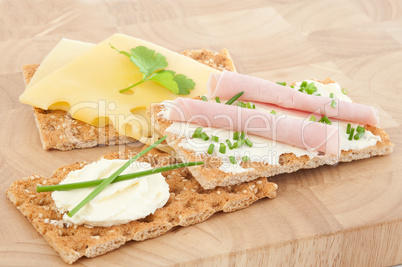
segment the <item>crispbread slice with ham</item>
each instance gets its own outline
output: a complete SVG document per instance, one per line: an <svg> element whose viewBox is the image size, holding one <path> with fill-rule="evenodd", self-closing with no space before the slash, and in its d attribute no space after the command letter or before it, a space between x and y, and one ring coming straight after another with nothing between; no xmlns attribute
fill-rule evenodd
<svg viewBox="0 0 402 267"><path fill-rule="evenodd" d="M151 114L155 129L162 135L168 135L167 142L176 151L176 157L183 161L191 161L202 160L207 163L203 166L198 166L190 168L190 170L199 183L206 189L210 189L219 186L227 186L253 180L259 177L267 177L283 173L288 173L303 169L314 168L323 165L332 165L341 162L347 162L391 153L394 145L390 140L386 132L377 126L369 125L365 125L364 128L375 140L372 145L362 148L347 149L342 149L339 156L335 155L318 153L314 154L303 154L290 151L281 153L278 157L278 161L273 163L253 161L243 161L238 165L243 170L239 172L233 171L228 171L223 168L225 162L221 157L217 157L215 153L209 155L205 149L205 153L199 153L193 149L189 149L189 145L194 139L190 136L179 131L171 131L169 127L178 123L170 120L166 113L167 103L163 103L152 106ZM202 100L192 100L204 104ZM271 153L267 149L267 154ZM224 143L224 140L219 141Z"/></svg>

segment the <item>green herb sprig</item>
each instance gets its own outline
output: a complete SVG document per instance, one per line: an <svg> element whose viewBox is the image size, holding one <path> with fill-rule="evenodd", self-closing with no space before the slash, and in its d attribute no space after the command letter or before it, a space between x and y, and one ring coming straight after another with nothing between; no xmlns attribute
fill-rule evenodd
<svg viewBox="0 0 402 267"><path fill-rule="evenodd" d="M132 63L134 63L139 69L143 76L142 80L126 88L120 90L119 92L122 93L147 81L154 81L177 95L189 95L191 90L195 88L195 82L182 74L177 74L173 71L164 69L168 66L168 63L166 57L159 53L155 54L155 50L150 49L144 46L138 46L132 49L128 52L119 50L110 43L111 48L128 57Z"/></svg>

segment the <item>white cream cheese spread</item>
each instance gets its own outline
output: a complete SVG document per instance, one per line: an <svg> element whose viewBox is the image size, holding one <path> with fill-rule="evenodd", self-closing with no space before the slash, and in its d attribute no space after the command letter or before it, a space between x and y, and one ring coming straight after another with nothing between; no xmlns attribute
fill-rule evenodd
<svg viewBox="0 0 402 267"><path fill-rule="evenodd" d="M317 156L317 152L296 147L283 143L257 136L251 135L246 135L253 144L252 147L245 145L231 150L227 146L225 153L219 153L219 146L221 142L227 145L225 141L227 138L233 142L233 131L223 129L208 127L203 127L202 131L206 133L210 138L213 135L219 137L219 142L214 142L211 138L206 141L199 138L191 138L198 125L189 123L177 122L173 122L165 131L184 137L178 145L183 148L194 152L198 155L206 154L210 144L214 144L213 155L221 158L223 163L219 169L228 173L240 173L253 170L251 168L247 169L240 166L243 157L247 156L249 161L267 163L271 165L279 165L279 156L286 153L293 153L298 157L306 155L311 158ZM358 149L363 149L375 145L381 138L372 134L370 131L366 130L363 136L358 140L348 140L349 135L346 132L348 122L332 120L332 125L339 127L339 137L341 150L346 151ZM311 80L306 80L307 83L313 83L317 88L316 94L327 97L331 96L335 99L351 102L350 98L343 94L340 85L336 83L325 84ZM171 101L163 101L165 108L157 115L167 118L169 114ZM228 158L233 155L236 160L236 164L231 163ZM300 89L301 81L294 86L295 90ZM352 127L357 128L357 124L351 123ZM294 117L294 115L285 114L285 115ZM224 103L225 99L220 101ZM209 100L214 102L214 99ZM266 111L271 113L271 110Z"/></svg>
<svg viewBox="0 0 402 267"><path fill-rule="evenodd" d="M64 221L80 225L81 224L106 227L113 225L124 224L144 217L155 212L155 210L164 206L170 197L169 188L164 177L159 173L148 176L114 183L109 185L98 195L87 204L76 214L70 218L66 213L63 217ZM103 158L98 161L90 164L79 170L70 172L66 178L59 184L64 184L81 182L98 179L107 178L125 163L128 160L108 160ZM56 191L52 193L52 197L59 211L63 213L71 210L87 196L93 191L94 187L65 191ZM125 174L152 169L152 167L149 163L139 162L134 162L121 174Z"/></svg>

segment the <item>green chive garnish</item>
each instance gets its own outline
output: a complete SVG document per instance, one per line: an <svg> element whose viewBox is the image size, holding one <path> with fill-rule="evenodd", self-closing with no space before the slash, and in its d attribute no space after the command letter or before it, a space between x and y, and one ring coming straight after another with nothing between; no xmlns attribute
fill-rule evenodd
<svg viewBox="0 0 402 267"><path fill-rule="evenodd" d="M111 183L132 163L152 149L166 139L167 135L166 135L153 144L145 149L129 160L121 167L113 173L110 177L106 179L100 184L83 200L75 207L70 211L68 212L68 216L71 217L75 215L78 211L94 198L102 191Z"/></svg>
<svg viewBox="0 0 402 267"><path fill-rule="evenodd" d="M273 110L269 113L276 115L278 113L274 110Z"/></svg>
<svg viewBox="0 0 402 267"><path fill-rule="evenodd" d="M235 157L234 156L230 156L229 158L231 163L234 164L236 164L237 163Z"/></svg>
<svg viewBox="0 0 402 267"><path fill-rule="evenodd" d="M316 121L316 117L313 115L312 115L309 120L310 121L316 122L314 121Z"/></svg>
<svg viewBox="0 0 402 267"><path fill-rule="evenodd" d="M239 101L238 103L238 107L239 106L243 108L246 107L246 103L245 103L241 101Z"/></svg>
<svg viewBox="0 0 402 267"><path fill-rule="evenodd" d="M355 128L351 128L351 129L348 139L349 140L351 141L353 137L355 130Z"/></svg>
<svg viewBox="0 0 402 267"><path fill-rule="evenodd" d="M207 151L208 154L212 154L214 150L214 146L216 146L214 144L210 144L210 145Z"/></svg>
<svg viewBox="0 0 402 267"><path fill-rule="evenodd" d="M342 91L343 94L346 95L347 95L348 92L347 89L343 88Z"/></svg>
<svg viewBox="0 0 402 267"><path fill-rule="evenodd" d="M312 82L308 84L307 85L304 89L307 94L312 95L315 91L316 93L317 89L313 82Z"/></svg>
<svg viewBox="0 0 402 267"><path fill-rule="evenodd" d="M359 140L364 134L364 132L358 132L354 137L355 140Z"/></svg>
<svg viewBox="0 0 402 267"><path fill-rule="evenodd" d="M235 143L236 144L237 143L236 147L241 147L245 142L245 140L243 139L238 139L240 140Z"/></svg>
<svg viewBox="0 0 402 267"><path fill-rule="evenodd" d="M361 126L358 126L356 129L357 132L365 132L365 128Z"/></svg>
<svg viewBox="0 0 402 267"><path fill-rule="evenodd" d="M230 105L233 104L236 100L244 94L244 91L243 91L239 93L234 96L229 100L224 104Z"/></svg>
<svg viewBox="0 0 402 267"><path fill-rule="evenodd" d="M238 142L234 142L232 147L235 148L236 148L240 145L239 144Z"/></svg>
<svg viewBox="0 0 402 267"><path fill-rule="evenodd" d="M319 121L320 123L324 123L330 125L332 125L332 122L327 118L329 117L326 116L322 117Z"/></svg>
<svg viewBox="0 0 402 267"><path fill-rule="evenodd" d="M194 138L199 138L201 134L202 130L202 127L197 127L192 136Z"/></svg>
<svg viewBox="0 0 402 267"><path fill-rule="evenodd" d="M211 137L212 141L217 142L219 142L219 137L217 136L212 135Z"/></svg>
<svg viewBox="0 0 402 267"><path fill-rule="evenodd" d="M334 95L331 91L330 96L330 98L334 98Z"/></svg>
<svg viewBox="0 0 402 267"><path fill-rule="evenodd" d="M234 132L233 135L233 140L238 140L239 138L239 132Z"/></svg>
<svg viewBox="0 0 402 267"><path fill-rule="evenodd" d="M332 100L331 105L332 108L336 108L337 104L338 103L334 100Z"/></svg>
<svg viewBox="0 0 402 267"><path fill-rule="evenodd" d="M149 175L163 172L185 167L189 167L204 164L204 162L190 162L188 163L180 163L162 167L154 169L137 172L118 176L116 178L112 183L114 183L128 180L138 178ZM107 179L98 179L94 180L76 183L64 184L53 185L43 186L37 186L37 192L43 192L62 191L66 191L85 188L93 187L97 186Z"/></svg>
<svg viewBox="0 0 402 267"><path fill-rule="evenodd" d="M253 144L248 138L244 140L246 141L245 142L247 146L252 147L253 145Z"/></svg>
<svg viewBox="0 0 402 267"><path fill-rule="evenodd" d="M307 81L303 81L300 86L300 88L302 88L306 87L307 83Z"/></svg>
<svg viewBox="0 0 402 267"><path fill-rule="evenodd" d="M284 86L286 86L286 82L275 82L278 84Z"/></svg>
<svg viewBox="0 0 402 267"><path fill-rule="evenodd" d="M209 140L209 136L204 132L203 131L200 135L201 138L205 141Z"/></svg>
<svg viewBox="0 0 402 267"><path fill-rule="evenodd" d="M346 133L349 134L350 134L351 129L351 125L349 122L347 125Z"/></svg>
<svg viewBox="0 0 402 267"><path fill-rule="evenodd" d="M293 89L294 89L294 86L293 85L289 86Z"/></svg>
<svg viewBox="0 0 402 267"><path fill-rule="evenodd" d="M244 139L246 136L246 135L242 130L240 137L240 139Z"/></svg>
<svg viewBox="0 0 402 267"><path fill-rule="evenodd" d="M215 97L216 103L221 103L220 98L219 97Z"/></svg>
<svg viewBox="0 0 402 267"><path fill-rule="evenodd" d="M255 109L255 106L252 102L248 102L246 105L247 108L251 109Z"/></svg>
<svg viewBox="0 0 402 267"><path fill-rule="evenodd" d="M242 159L243 162L247 162L249 159L249 157L247 156L243 156Z"/></svg>
<svg viewBox="0 0 402 267"><path fill-rule="evenodd" d="M321 96L321 94L315 94L315 96Z"/></svg>
<svg viewBox="0 0 402 267"><path fill-rule="evenodd" d="M233 149L233 146L230 140L228 139L226 139L226 142L229 148L229 149Z"/></svg>
<svg viewBox="0 0 402 267"><path fill-rule="evenodd" d="M204 96L201 97L203 101L208 102L208 99Z"/></svg>
<svg viewBox="0 0 402 267"><path fill-rule="evenodd" d="M219 152L223 154L227 153L226 152L226 147L224 143L220 143L220 145Z"/></svg>

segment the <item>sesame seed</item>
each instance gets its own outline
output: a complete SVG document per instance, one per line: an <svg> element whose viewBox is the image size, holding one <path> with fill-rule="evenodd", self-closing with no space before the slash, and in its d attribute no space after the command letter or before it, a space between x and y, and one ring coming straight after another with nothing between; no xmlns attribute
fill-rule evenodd
<svg viewBox="0 0 402 267"><path fill-rule="evenodd" d="M217 190L217 194L220 194L222 192L218 191Z"/></svg>
<svg viewBox="0 0 402 267"><path fill-rule="evenodd" d="M262 184L262 181L258 181L255 183L259 184Z"/></svg>
<svg viewBox="0 0 402 267"><path fill-rule="evenodd" d="M275 189L276 191L278 189L278 185L276 184L273 185Z"/></svg>
<svg viewBox="0 0 402 267"><path fill-rule="evenodd" d="M242 192L246 194L247 192L247 190L245 190Z"/></svg>

